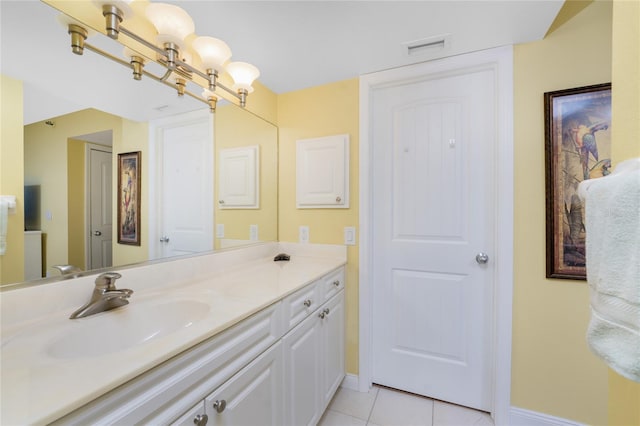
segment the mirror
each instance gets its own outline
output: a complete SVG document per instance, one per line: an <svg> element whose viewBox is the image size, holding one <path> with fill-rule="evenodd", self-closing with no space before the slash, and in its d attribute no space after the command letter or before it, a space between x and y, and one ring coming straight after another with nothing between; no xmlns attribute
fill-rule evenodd
<svg viewBox="0 0 640 426"><path fill-rule="evenodd" d="M97 85L112 83L107 89L112 99L119 99L126 104L136 103L132 96L136 84L150 84L157 95L170 97L168 111L156 111L150 115L152 119L164 118L183 111L206 108L202 103L185 100L180 108L173 108L175 94L168 88L153 82L133 82L129 70L104 58L98 58L99 65L88 74L79 73L78 80L89 80L88 85L62 88L67 92L96 91L93 108L86 108L86 104L46 92L48 88L59 88L46 71L42 74L36 87L25 79L24 111L26 120L32 106L41 107L50 102L63 107L64 115L34 121L24 126L24 186L40 186L40 227L43 232L42 269L49 277L59 274L52 265L73 264L85 270L90 229L86 226L88 205L84 188L88 146L110 147L112 154L112 184L116 188L116 159L118 153L141 151L142 157L141 246L117 244L117 231L112 231L112 266L116 267L150 260L149 240L158 237L151 228L153 209L149 204L150 179L154 179L153 138L149 137L149 121L139 121L114 114L118 107L105 108ZM247 110L221 101L214 117L214 136L215 162L211 162L214 170L214 232L224 225L224 237L211 236L215 250L261 241L277 241L277 128L271 123ZM27 45L21 50L31 57L46 57L47 51L56 50L57 60L74 62L74 71L85 58L71 54L67 32L55 22L56 11L41 2L2 2L2 37L8 39L5 32L13 31L11 40L24 40ZM218 204L220 150L245 146L258 146L259 208L247 209L224 209ZM2 74L18 80L22 71L32 70L36 66L14 56L2 48ZM5 64L14 64L21 61L20 66L6 69ZM117 198L113 191L109 199L114 206ZM16 35L14 31L21 31L22 25L27 36ZM116 209L111 207L115 228ZM163 105L165 99L157 99L156 104ZM44 43L49 38L55 39L55 43ZM38 22L38 15L49 21ZM4 25L13 21L21 25ZM123 112L131 107L124 105ZM13 281L1 282L3 286ZM4 137L0 143L7 143Z"/></svg>

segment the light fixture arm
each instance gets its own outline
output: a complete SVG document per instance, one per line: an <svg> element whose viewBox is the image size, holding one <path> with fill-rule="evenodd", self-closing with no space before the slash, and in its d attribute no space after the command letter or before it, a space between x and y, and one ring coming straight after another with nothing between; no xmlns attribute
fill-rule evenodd
<svg viewBox="0 0 640 426"><path fill-rule="evenodd" d="M84 43L84 47L89 50L126 67L131 67L131 64L107 52L88 43ZM159 77L143 69L142 70L142 74L146 77L148 77L171 88L176 89L176 85L168 81L167 81L173 72L169 70L161 77ZM211 107L209 100L195 94L185 88L182 93L210 106Z"/></svg>
<svg viewBox="0 0 640 426"><path fill-rule="evenodd" d="M103 15L105 18L105 27L107 36L115 40L117 39L120 31L120 24L123 19L123 13L120 9L113 5L103 5L102 10Z"/></svg>
<svg viewBox="0 0 640 426"><path fill-rule="evenodd" d="M88 35L87 30L80 26L75 24L68 24L68 32L71 36L71 45L73 53L78 55L82 55L84 50L85 45L85 41Z"/></svg>
<svg viewBox="0 0 640 426"><path fill-rule="evenodd" d="M102 13L105 19L105 31L107 36L115 40L122 34L156 53L159 58L155 61L167 69L166 73L160 77L154 75L144 70L144 58L140 55L130 55L130 62L124 61L87 43L88 31L80 25L74 24L68 24L68 32L71 36L72 52L82 56L85 47L92 51L101 55L133 70L133 78L138 81L144 75L178 90L179 97L186 94L208 104L213 113L216 107L217 96L210 96L205 99L186 90L187 81L192 81L202 87L207 87L210 92L215 92L218 87L237 99L240 106L245 108L247 96L252 89L251 82L239 84L236 80L235 91L219 82L218 70L212 67L203 72L184 61L180 53L179 42L167 41L160 47L122 26L124 15L123 10L112 4L104 4L102 8ZM175 73L176 79L174 84L168 81L170 76ZM255 71L254 79L258 74L257 69L249 64L243 65L252 67ZM194 75L200 77L204 81L194 81ZM227 51L229 50L225 43L218 40ZM232 74L235 81L237 76Z"/></svg>

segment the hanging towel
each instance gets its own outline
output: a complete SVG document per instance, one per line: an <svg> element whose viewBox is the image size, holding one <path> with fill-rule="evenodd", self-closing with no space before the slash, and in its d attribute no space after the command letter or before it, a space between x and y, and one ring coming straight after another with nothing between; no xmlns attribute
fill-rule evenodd
<svg viewBox="0 0 640 426"><path fill-rule="evenodd" d="M4 197L0 197L0 255L4 255L6 252L6 246L7 228L8 218L9 202Z"/></svg>
<svg viewBox="0 0 640 426"><path fill-rule="evenodd" d="M587 333L587 339L590 349L618 373L632 380L640 382L640 158L621 162L612 174L606 177L584 181L580 186L579 193L586 201L585 227L587 232L586 249L587 279L590 289L591 317Z"/></svg>

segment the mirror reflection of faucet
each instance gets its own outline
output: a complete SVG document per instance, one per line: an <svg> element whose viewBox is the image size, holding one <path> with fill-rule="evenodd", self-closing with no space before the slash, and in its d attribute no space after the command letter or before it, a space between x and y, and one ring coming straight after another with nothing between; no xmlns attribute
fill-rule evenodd
<svg viewBox="0 0 640 426"><path fill-rule="evenodd" d="M84 305L75 311L69 318L74 319L81 318L114 309L129 304L128 299L134 291L129 289L116 289L114 282L122 276L118 273L114 272L108 272L100 275L96 278L94 290L90 300Z"/></svg>
<svg viewBox="0 0 640 426"><path fill-rule="evenodd" d="M59 270L64 279L75 278L76 278L81 275L79 274L84 271L79 268L73 265L55 265L51 267L58 270Z"/></svg>

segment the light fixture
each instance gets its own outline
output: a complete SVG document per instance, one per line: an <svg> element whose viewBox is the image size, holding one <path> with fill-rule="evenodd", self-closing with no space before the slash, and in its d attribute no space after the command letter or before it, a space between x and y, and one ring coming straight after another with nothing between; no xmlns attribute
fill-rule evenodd
<svg viewBox="0 0 640 426"><path fill-rule="evenodd" d="M259 70L254 66L248 63L242 62L233 62L227 65L227 71L232 77L235 83L233 87L240 96L240 102L241 106L244 106L246 102L246 95L254 91L252 85L254 80L259 76Z"/></svg>
<svg viewBox="0 0 640 426"><path fill-rule="evenodd" d="M126 28L126 21L133 13L130 4L134 0L94 0L93 2L99 7L105 20L105 32L110 38L117 39L124 36L154 52L156 56L154 60L166 69L165 74L158 76L145 70L145 55L137 52L126 47L124 51L125 61L86 42L89 35L85 25L68 19L65 22L71 38L72 51L79 55L83 54L85 48L132 69L134 80L140 80L143 75L176 89L179 96L188 95L209 105L211 112L215 111L218 98L217 89L223 90L237 99L240 106L245 108L247 95L253 91L252 83L260 74L256 66L243 62L227 63L231 57L231 50L225 42L219 39L207 36L193 37L195 28L192 18L181 8L172 4L158 3L149 3L145 9L145 16L157 32L154 42L150 41ZM234 81L233 87L229 88L219 82L219 77L226 71ZM189 91L187 86L190 81L204 89L200 96ZM193 61L190 47L199 55L200 61ZM193 39L191 47L186 41Z"/></svg>
<svg viewBox="0 0 640 426"><path fill-rule="evenodd" d="M224 41L212 37L204 36L200 36L195 39L192 44L193 49L197 52L200 57L203 66L206 70L209 80L209 90L211 91L215 90L215 88L219 74L224 71L224 65L230 58L232 54L230 49Z"/></svg>

